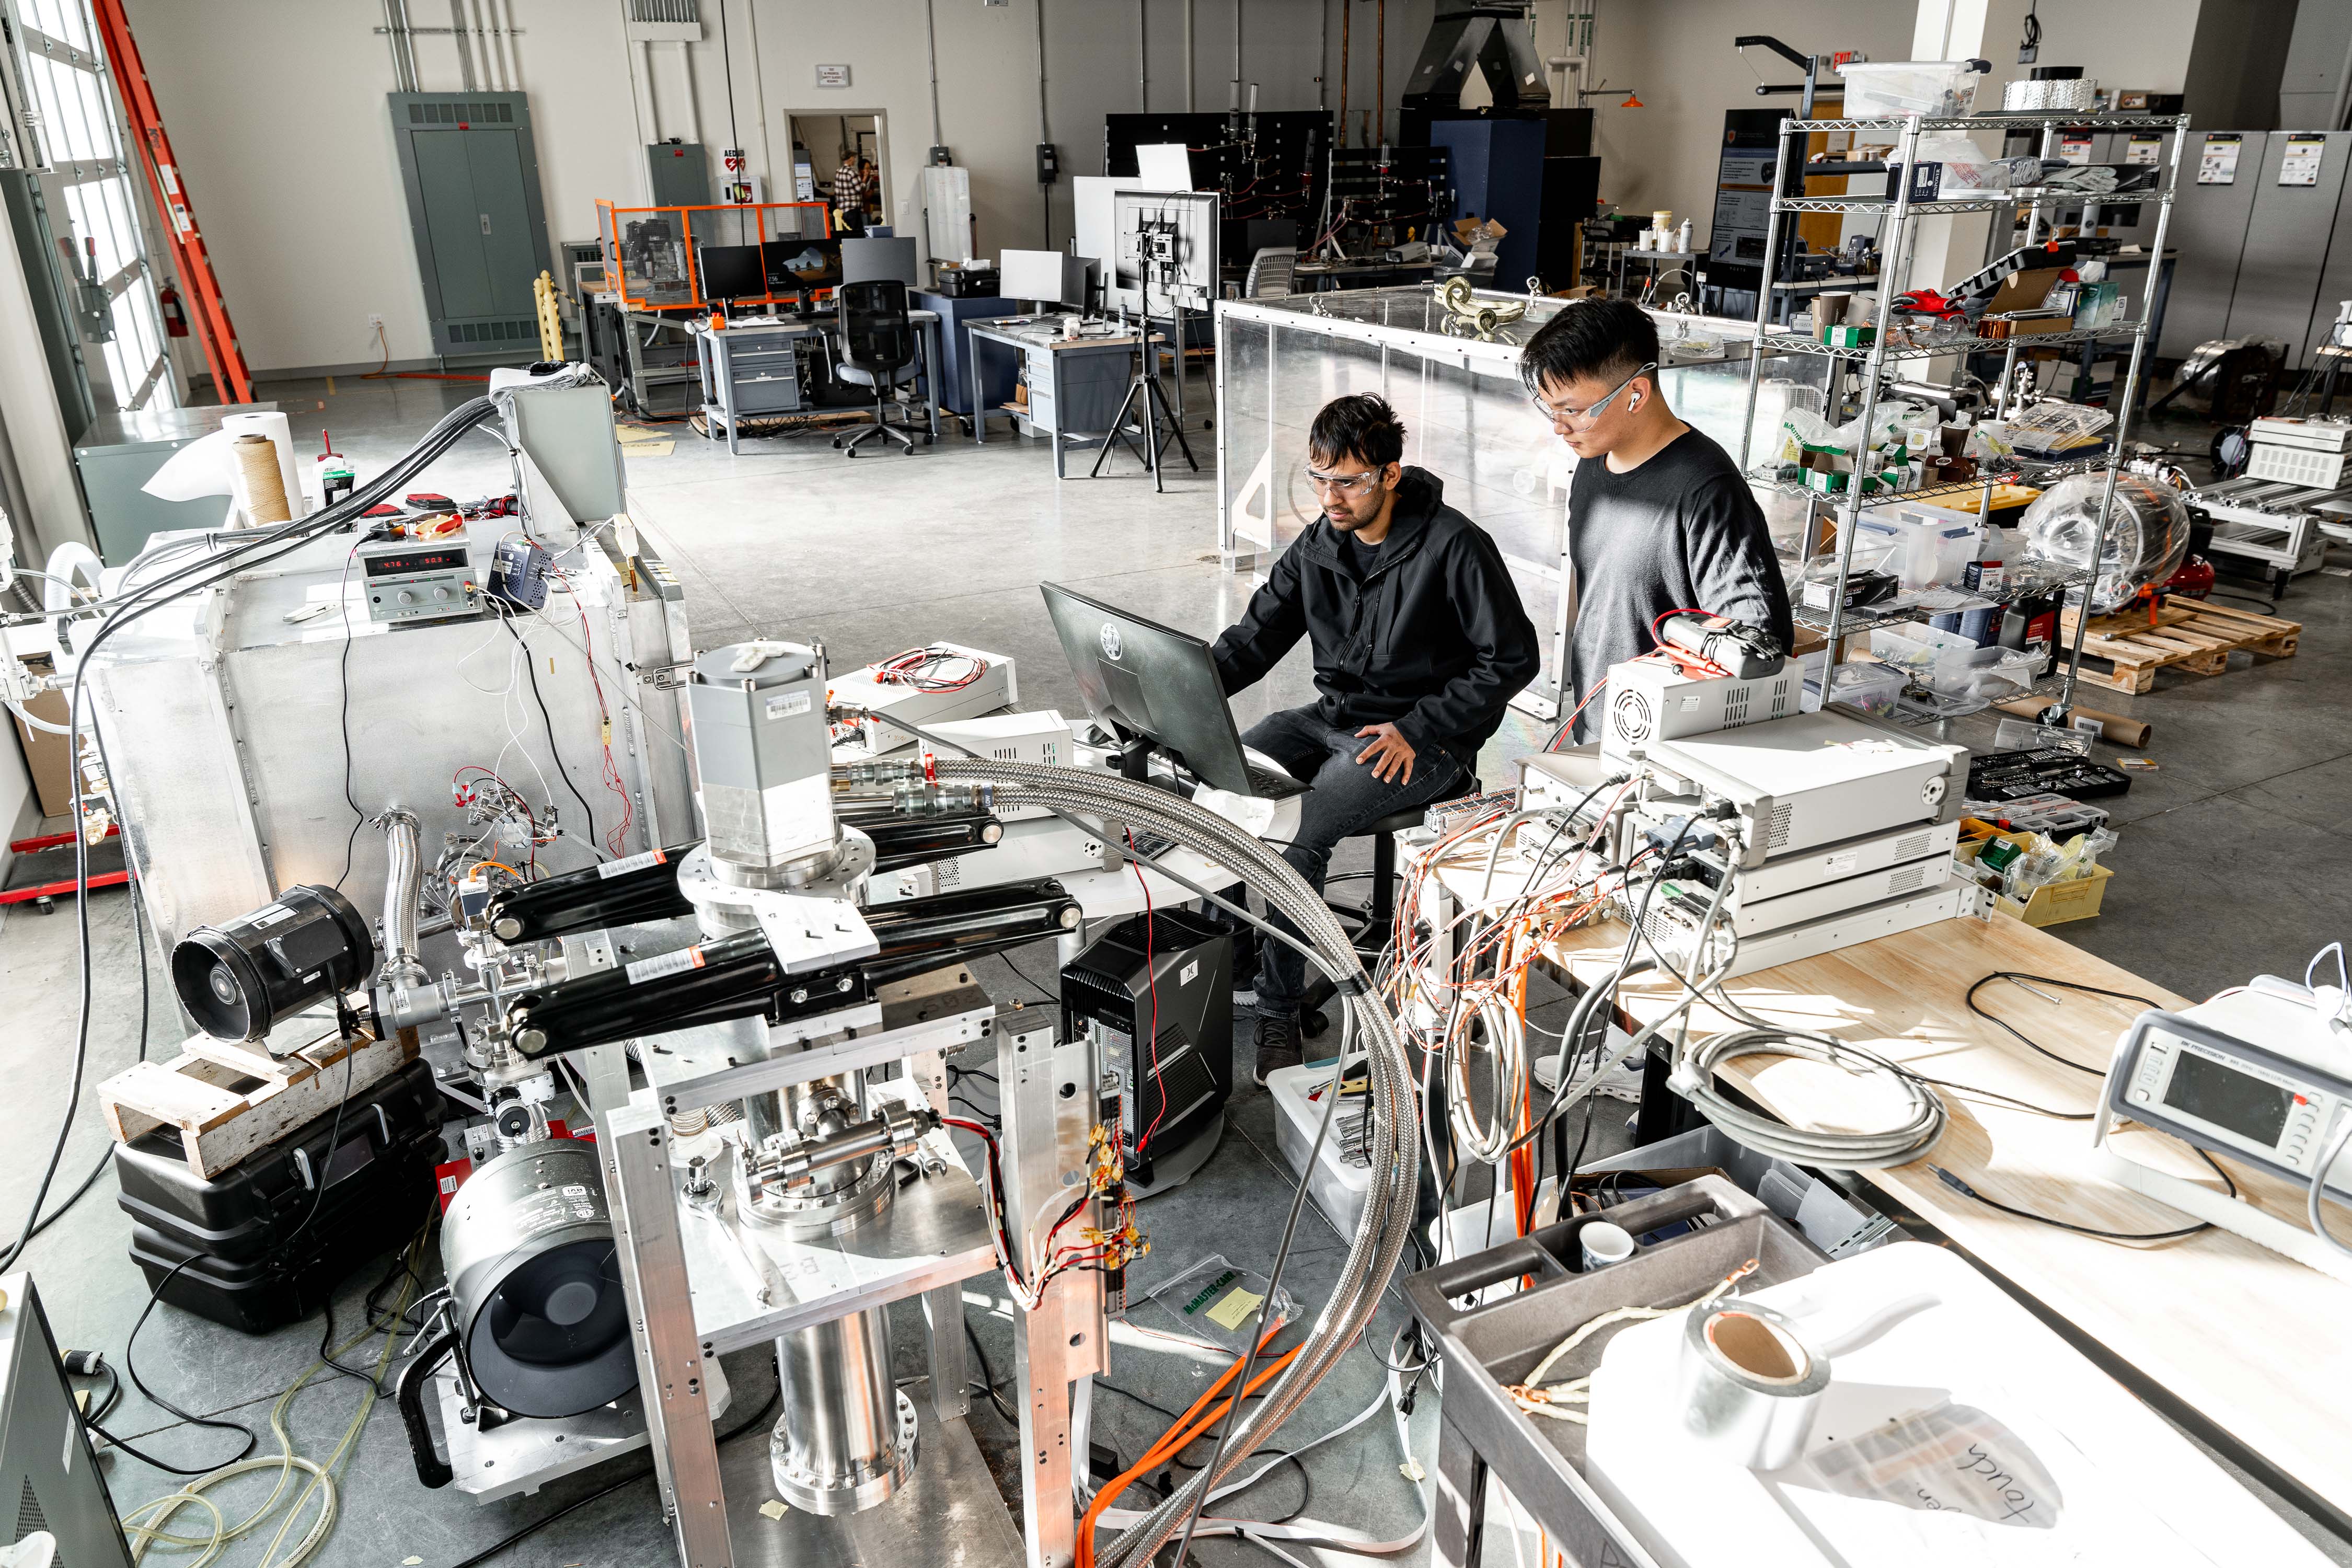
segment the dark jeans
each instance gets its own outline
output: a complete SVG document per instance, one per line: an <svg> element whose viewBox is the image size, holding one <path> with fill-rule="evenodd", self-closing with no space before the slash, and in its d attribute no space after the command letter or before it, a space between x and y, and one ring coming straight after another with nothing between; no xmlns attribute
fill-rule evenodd
<svg viewBox="0 0 2352 1568"><path fill-rule="evenodd" d="M1370 741L1326 723L1313 706L1274 713L1247 730L1242 740L1314 788L1301 799L1301 820L1282 857L1318 895L1323 888L1332 847L1385 816L1458 795L1470 780L1466 767L1444 753L1426 747L1416 753L1410 783L1384 782L1375 777L1371 763L1354 760ZM1306 982L1306 960L1297 951L1282 942L1261 938L1255 1008L1259 1017L1294 1017L1299 1012ZM1286 931L1294 929L1277 914L1271 922Z"/></svg>

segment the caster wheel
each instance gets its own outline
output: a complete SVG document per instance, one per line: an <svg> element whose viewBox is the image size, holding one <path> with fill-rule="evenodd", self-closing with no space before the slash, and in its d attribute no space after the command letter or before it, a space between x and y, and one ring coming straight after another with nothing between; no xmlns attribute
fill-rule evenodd
<svg viewBox="0 0 2352 1568"><path fill-rule="evenodd" d="M839 437L835 437L831 441L831 445L834 449L838 450L842 449L842 442Z"/></svg>
<svg viewBox="0 0 2352 1568"><path fill-rule="evenodd" d="M903 455L912 457L916 455L916 451L912 445L902 449Z"/></svg>
<svg viewBox="0 0 2352 1568"><path fill-rule="evenodd" d="M1301 1032L1306 1037L1314 1038L1321 1037L1328 1028L1328 1021L1321 1013L1309 1012L1302 1015L1299 1023Z"/></svg>
<svg viewBox="0 0 2352 1568"><path fill-rule="evenodd" d="M45 896L33 900L34 908L44 916L54 914L57 910L57 904L54 898Z"/></svg>
<svg viewBox="0 0 2352 1568"><path fill-rule="evenodd" d="M849 448L846 452L846 456L853 460L859 455L856 448Z"/></svg>

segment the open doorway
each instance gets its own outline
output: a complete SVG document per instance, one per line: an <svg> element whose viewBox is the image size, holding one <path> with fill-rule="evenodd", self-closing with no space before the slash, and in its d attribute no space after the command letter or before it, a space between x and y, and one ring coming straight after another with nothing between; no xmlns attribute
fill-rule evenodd
<svg viewBox="0 0 2352 1568"><path fill-rule="evenodd" d="M793 167L793 200L825 202L832 214L835 234L863 235L875 226L890 222L889 164L881 112L868 110L825 113L793 112L787 117Z"/></svg>

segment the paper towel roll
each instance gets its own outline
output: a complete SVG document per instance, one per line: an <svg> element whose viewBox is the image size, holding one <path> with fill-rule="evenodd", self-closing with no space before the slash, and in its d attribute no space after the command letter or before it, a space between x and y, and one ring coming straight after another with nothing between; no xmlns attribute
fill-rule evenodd
<svg viewBox="0 0 2352 1568"><path fill-rule="evenodd" d="M281 412L254 412L225 416L221 422L221 431L232 441L247 433L266 436L276 447L279 468L289 508L297 518L307 514L307 497L300 481L299 467L295 457L289 416ZM245 498L238 492L240 506Z"/></svg>
<svg viewBox="0 0 2352 1568"><path fill-rule="evenodd" d="M205 497L232 495L236 489L232 479L236 465L228 451L230 437L222 431L210 432L173 452L142 488L144 492L168 501L187 501Z"/></svg>

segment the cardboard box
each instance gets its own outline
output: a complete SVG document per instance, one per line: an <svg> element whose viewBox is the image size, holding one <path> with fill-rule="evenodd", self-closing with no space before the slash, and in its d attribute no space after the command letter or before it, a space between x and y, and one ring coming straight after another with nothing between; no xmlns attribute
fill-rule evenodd
<svg viewBox="0 0 2352 1568"><path fill-rule="evenodd" d="M2115 873L2104 864L2097 864L2086 877L2045 884L2036 889L2023 903L1996 893L1995 903L2000 912L2040 928L2095 917L2100 913L2105 885ZM1954 851L1955 859L1971 862L1991 839L1979 838L1960 843ZM1997 833L1993 837L2011 843L2030 843L2035 835L2018 833Z"/></svg>
<svg viewBox="0 0 2352 1568"><path fill-rule="evenodd" d="M2027 312L2008 315L2002 318L2010 323L2010 336L2019 338L2040 334L2069 331L2073 330L2073 319L2071 313L2049 313Z"/></svg>
<svg viewBox="0 0 2352 1568"><path fill-rule="evenodd" d="M2066 268L2053 267L2020 269L2002 279L1986 306L1986 314L2004 315L2038 310L2043 306L2052 289L2059 283Z"/></svg>
<svg viewBox="0 0 2352 1568"><path fill-rule="evenodd" d="M35 730L11 716L42 815L48 816L70 816L72 808L72 751L68 736ZM32 715L60 726L68 722L70 707L64 691L49 690L39 694L24 706ZM43 676L50 674L53 666L46 656L27 656L24 661L27 668Z"/></svg>

